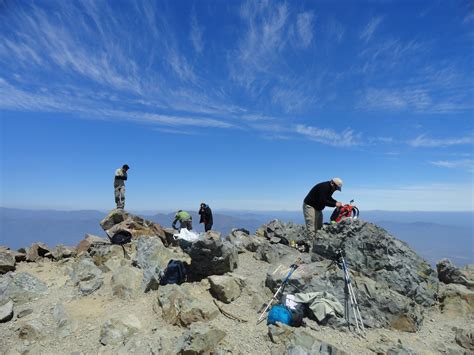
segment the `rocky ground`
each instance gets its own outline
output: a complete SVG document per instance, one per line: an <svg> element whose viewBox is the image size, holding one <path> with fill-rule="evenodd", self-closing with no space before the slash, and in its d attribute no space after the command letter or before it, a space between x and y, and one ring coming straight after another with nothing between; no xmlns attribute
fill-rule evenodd
<svg viewBox="0 0 474 355"><path fill-rule="evenodd" d="M323 254L303 253L270 239L298 232L298 228L282 225L279 232L271 224L252 235L237 231L225 243L208 235L206 245L163 246L169 242L166 231L154 229L154 235L144 237L143 229L127 249L130 259L124 257L121 247L89 244L74 257L37 257L35 262L16 262L14 268L0 277L0 354L190 354L205 353L228 354L299 354L314 353L341 354L345 353L414 354L465 354L473 352L474 299L470 274L454 267L446 261L439 267L446 283L437 281L433 301L427 301L429 286L420 298L419 284L416 295L402 289L396 292L402 303L384 303L374 296L366 297L363 284L368 277L358 270L355 262L353 275L363 317L367 316L366 338L349 331L342 321L322 323L306 317L304 327L267 326L265 322L255 324L260 311L276 289L272 284L285 275L292 260L301 257L302 263L289 284L289 289L315 287L320 281L314 274L314 269L330 263ZM204 254L209 265L201 265L199 270L209 270L209 275L194 275L195 282L162 286L152 283L158 267L162 269L170 257L196 264ZM336 267L320 275L336 296L340 293L335 288L343 272ZM416 330L394 322L394 312L383 308L405 306L405 298L410 300L404 309L409 315L403 315ZM371 277L387 284L388 275ZM424 276L427 285L434 281ZM212 270L221 270L220 275L213 274ZM109 228L123 222L114 221ZM407 281L395 278L399 284Z"/></svg>

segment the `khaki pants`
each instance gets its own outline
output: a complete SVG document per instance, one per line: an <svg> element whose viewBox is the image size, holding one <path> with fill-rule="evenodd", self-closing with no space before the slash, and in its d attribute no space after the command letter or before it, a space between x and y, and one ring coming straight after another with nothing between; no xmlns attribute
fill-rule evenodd
<svg viewBox="0 0 474 355"><path fill-rule="evenodd" d="M125 186L118 186L114 188L115 202L117 206L116 208L120 209L124 209L125 203Z"/></svg>
<svg viewBox="0 0 474 355"><path fill-rule="evenodd" d="M323 216L322 211L317 210L307 204L303 203L303 212L306 226L308 233L309 238L313 241L316 237L316 231L322 228Z"/></svg>

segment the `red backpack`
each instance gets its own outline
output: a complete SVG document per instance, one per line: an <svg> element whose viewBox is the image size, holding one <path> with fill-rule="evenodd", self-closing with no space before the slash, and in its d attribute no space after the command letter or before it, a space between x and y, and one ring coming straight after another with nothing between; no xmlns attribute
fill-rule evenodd
<svg viewBox="0 0 474 355"><path fill-rule="evenodd" d="M333 212L331 215L330 220L333 223L338 223L342 220L348 218L350 218L357 219L359 215L359 211L357 207L353 205L352 204L353 201L351 201L350 204L343 205L342 207L337 207Z"/></svg>

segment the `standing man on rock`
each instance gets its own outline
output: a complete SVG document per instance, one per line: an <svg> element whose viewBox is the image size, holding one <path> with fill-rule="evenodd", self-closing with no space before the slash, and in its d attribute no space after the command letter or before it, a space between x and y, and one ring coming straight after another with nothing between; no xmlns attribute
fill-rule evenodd
<svg viewBox="0 0 474 355"><path fill-rule="evenodd" d="M206 232L212 229L213 221L213 217L212 212L210 208L207 204L203 203L201 203L199 212L200 218L200 219L199 223L203 223L204 225L205 232Z"/></svg>
<svg viewBox="0 0 474 355"><path fill-rule="evenodd" d="M322 227L323 219L323 215L322 211L326 206L331 207L340 207L344 204L333 199L332 196L336 190L341 191L343 183L341 179L336 177L329 181L322 182L314 186L307 195L304 200L303 207L305 222L309 238L313 241L316 237L316 232Z"/></svg>
<svg viewBox="0 0 474 355"><path fill-rule="evenodd" d="M127 171L129 170L129 166L126 164L120 168L115 171L114 186L114 191L116 207L118 209L124 209L125 203L125 180L127 180Z"/></svg>

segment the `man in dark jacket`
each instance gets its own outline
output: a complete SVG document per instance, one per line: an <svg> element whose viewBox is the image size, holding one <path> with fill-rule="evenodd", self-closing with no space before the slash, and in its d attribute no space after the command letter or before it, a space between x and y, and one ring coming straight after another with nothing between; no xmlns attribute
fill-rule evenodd
<svg viewBox="0 0 474 355"><path fill-rule="evenodd" d="M213 217L212 212L209 206L204 203L201 203L199 212L200 218L200 219L199 223L203 223L204 224L204 228L206 232L212 229L213 221Z"/></svg>
<svg viewBox="0 0 474 355"><path fill-rule="evenodd" d="M339 178L333 178L332 180L320 183L314 186L307 195L304 200L303 207L305 222L309 238L313 241L316 237L316 232L322 227L323 219L323 215L322 211L326 206L331 207L341 207L342 203L337 201L332 198L333 193L337 190L340 191L344 182Z"/></svg>

